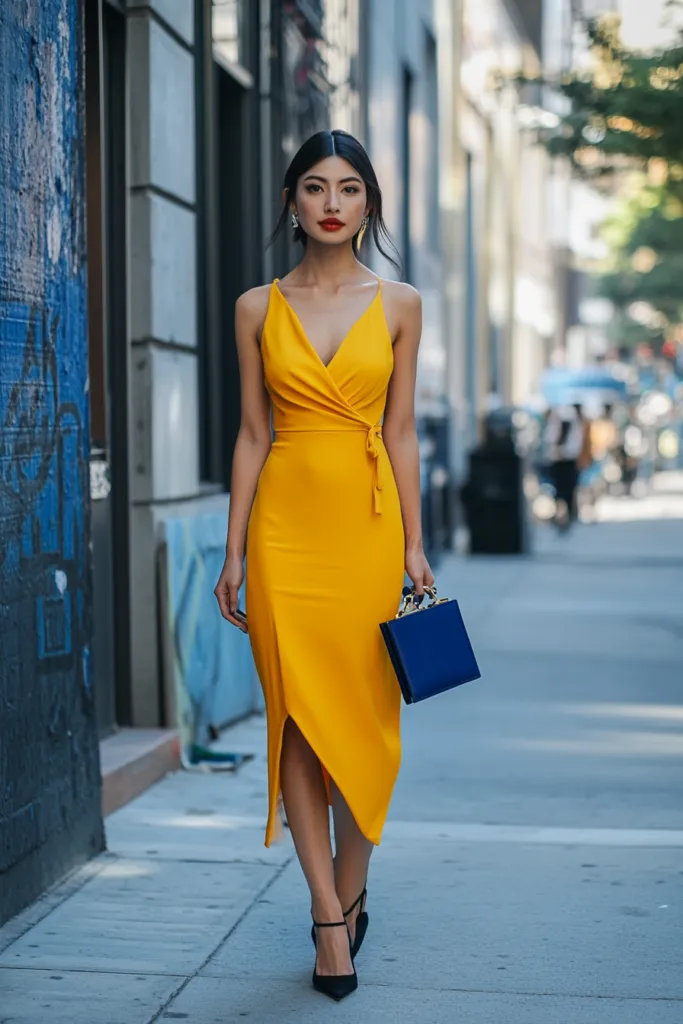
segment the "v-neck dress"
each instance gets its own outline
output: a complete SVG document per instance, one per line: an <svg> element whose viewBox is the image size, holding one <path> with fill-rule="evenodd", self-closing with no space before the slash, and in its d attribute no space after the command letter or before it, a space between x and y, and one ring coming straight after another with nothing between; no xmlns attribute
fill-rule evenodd
<svg viewBox="0 0 683 1024"><path fill-rule="evenodd" d="M400 729L400 692L378 625L396 614L404 579L404 535L399 498L391 465L382 440L381 426L393 364L393 347L382 304L381 281L374 300L349 331L329 363L325 365L303 330L299 319L274 280L261 339L265 383L272 403L274 440L260 476L248 526L246 562L246 611L253 654L265 698L268 732L269 810L265 841L267 847L279 831L280 763L283 729L290 715L320 760L328 790L330 777L337 784L364 836L378 845L401 760Z"/></svg>

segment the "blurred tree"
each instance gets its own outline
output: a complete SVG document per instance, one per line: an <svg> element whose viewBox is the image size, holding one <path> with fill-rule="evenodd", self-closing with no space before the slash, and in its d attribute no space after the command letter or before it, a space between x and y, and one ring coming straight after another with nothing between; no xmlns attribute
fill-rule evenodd
<svg viewBox="0 0 683 1024"><path fill-rule="evenodd" d="M666 184L641 186L617 205L616 211L603 227L603 234L610 251L604 273L596 277L596 289L599 294L612 300L617 307L625 308L637 303L650 305L652 313L642 306L640 320L641 324L655 330L683 321L683 183L667 179ZM636 329L633 340L641 340Z"/></svg>
<svg viewBox="0 0 683 1024"><path fill-rule="evenodd" d="M674 46L651 53L626 50L619 40L619 16L607 15L585 22L593 56L593 66L564 75L559 80L544 80L544 84L555 90L567 100L567 110L555 126L540 128L540 138L552 154L566 156L579 173L591 177L619 170L635 162L645 164L653 158L663 160L670 168L683 169L683 33L677 32ZM669 7L683 7L679 0L670 0ZM519 76L519 81L530 82L529 76Z"/></svg>
<svg viewBox="0 0 683 1024"><path fill-rule="evenodd" d="M610 252L602 274L595 276L596 293L613 300L617 311L611 334L621 344L634 345L646 340L664 339L674 326L683 322L683 32L677 31L672 46L650 53L627 50L620 41L618 16L608 15L585 22L593 58L590 66L555 79L542 82L565 98L565 110L555 125L539 128L539 139L552 155L565 157L579 176L597 181L607 178L623 195L602 231ZM681 0L669 0L668 7L683 10ZM533 80L522 74L517 81L527 83Z"/></svg>

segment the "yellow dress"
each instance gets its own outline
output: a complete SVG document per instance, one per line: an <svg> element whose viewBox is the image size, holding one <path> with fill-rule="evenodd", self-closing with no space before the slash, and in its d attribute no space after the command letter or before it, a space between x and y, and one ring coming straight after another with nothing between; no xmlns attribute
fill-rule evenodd
<svg viewBox="0 0 683 1024"><path fill-rule="evenodd" d="M400 763L400 692L378 625L396 614L404 578L404 535L399 499L391 465L381 438L381 424L393 362L393 347L382 304L381 281L372 303L355 323L326 367L308 339L299 319L274 280L261 341L265 382L272 403L275 438L260 476L248 528L246 559L246 611L253 654L265 697L268 730L269 810L265 844L269 846L279 825L280 761L284 724L290 715L320 760L328 783L331 776L343 795L365 837L378 845Z"/></svg>

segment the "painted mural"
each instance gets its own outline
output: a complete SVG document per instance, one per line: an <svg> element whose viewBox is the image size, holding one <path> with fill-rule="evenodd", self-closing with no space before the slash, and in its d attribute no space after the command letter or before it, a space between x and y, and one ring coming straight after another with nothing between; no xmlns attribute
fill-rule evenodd
<svg viewBox="0 0 683 1024"><path fill-rule="evenodd" d="M217 765L220 758L209 753L204 745L216 738L221 727L250 713L262 699L258 685L248 637L222 619L213 591L224 562L227 517L220 515L200 515L191 517L167 519L164 523L164 544L162 550L162 604L164 608L164 642L167 703L174 723L180 731L182 759L185 768L209 758ZM236 766L243 758L228 756L222 764Z"/></svg>
<svg viewBox="0 0 683 1024"><path fill-rule="evenodd" d="M89 649L90 635L87 346L84 226L82 45L79 0L32 0L1 5L0 27L0 831L0 921L74 862L103 847L99 804L99 772Z"/></svg>

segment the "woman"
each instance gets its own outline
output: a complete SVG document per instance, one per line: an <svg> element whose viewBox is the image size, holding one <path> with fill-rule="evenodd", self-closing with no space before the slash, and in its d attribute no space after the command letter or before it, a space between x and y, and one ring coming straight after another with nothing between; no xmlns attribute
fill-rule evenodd
<svg viewBox="0 0 683 1024"><path fill-rule="evenodd" d="M434 581L422 547L418 447L414 418L414 397L421 314L420 295L407 284L379 280L357 258L362 235L368 229L382 253L387 236L376 175L362 146L344 131L324 131L310 138L295 156L284 180L284 207L275 234L290 221L305 250L300 264L282 280L246 292L236 303L236 334L241 378L242 418L234 455L226 559L215 592L225 619L248 632L266 703L268 727L269 805L266 846L275 836L280 791L299 861L310 889L316 959L313 987L338 1000L358 987L353 960L367 931L366 882L371 851L380 839L400 761L400 693L378 625L396 614L406 571L419 594ZM238 591L243 581L245 542L247 566L246 621L238 615ZM333 858L327 805L333 809L335 853ZM271 410L275 437L271 442Z"/></svg>

